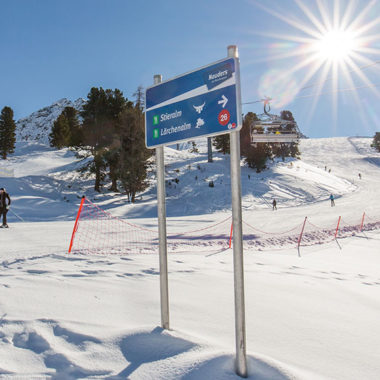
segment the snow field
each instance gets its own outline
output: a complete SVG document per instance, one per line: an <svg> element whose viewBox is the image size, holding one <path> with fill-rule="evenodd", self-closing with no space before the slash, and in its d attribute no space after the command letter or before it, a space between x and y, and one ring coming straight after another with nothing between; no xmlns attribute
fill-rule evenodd
<svg viewBox="0 0 380 380"><path fill-rule="evenodd" d="M233 371L234 331L232 251L216 254L169 254L169 287L172 331L164 332L156 327L160 320L158 259L156 255L96 256L56 254L36 255L1 262L0 301L2 334L0 346L1 370L16 374L58 375L69 378L103 378L107 377L145 379L153 374L159 379L194 378L235 378ZM273 371L279 379L292 378L376 379L379 369L378 362L380 329L378 324L380 276L377 269L379 263L378 248L379 234L371 231L366 238L353 237L342 240L343 250L333 243L320 247L304 247L302 259L297 257L294 250L277 253L245 252L245 265L247 342L252 378L267 379ZM37 252L39 244L31 244L31 250ZM60 237L62 229L57 227L55 234ZM367 240L364 252L362 240Z"/></svg>

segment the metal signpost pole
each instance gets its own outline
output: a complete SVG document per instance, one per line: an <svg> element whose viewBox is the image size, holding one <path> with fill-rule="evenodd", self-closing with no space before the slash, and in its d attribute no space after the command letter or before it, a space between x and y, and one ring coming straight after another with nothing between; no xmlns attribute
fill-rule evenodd
<svg viewBox="0 0 380 380"><path fill-rule="evenodd" d="M246 342L245 313L244 280L243 250L242 227L241 185L240 152L240 131L230 132L231 181L232 205L233 227L233 244L234 266L234 281L235 303L235 325L236 347L236 371L239 376L243 377L247 377ZM237 82L238 110L238 118L242 116L240 93L240 87L239 66L237 65L236 70ZM238 51L236 45L228 46L228 57L238 58Z"/></svg>
<svg viewBox="0 0 380 380"><path fill-rule="evenodd" d="M213 162L212 147L212 138L210 137L207 138L208 148L208 162L211 163Z"/></svg>
<svg viewBox="0 0 380 380"><path fill-rule="evenodd" d="M166 220L166 213L165 196L166 196L165 185L164 150L164 146L158 146L156 150L157 180L158 217L159 237L159 253L160 275L160 291L161 313L161 327L165 329L169 329L169 307L168 284L168 275L167 252ZM162 82L162 75L154 75L154 85Z"/></svg>

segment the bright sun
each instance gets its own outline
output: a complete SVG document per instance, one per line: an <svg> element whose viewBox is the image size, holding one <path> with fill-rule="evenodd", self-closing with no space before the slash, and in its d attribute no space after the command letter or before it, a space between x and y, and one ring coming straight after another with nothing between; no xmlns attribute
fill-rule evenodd
<svg viewBox="0 0 380 380"><path fill-rule="evenodd" d="M288 32L262 32L274 41L265 52L266 59L274 61L278 67L282 59L280 70L268 80L262 80L259 90L262 95L271 94L274 107L282 107L297 97L312 97L313 101L310 110L310 114L314 110L321 94L326 90L332 95L332 104L336 106L339 92L352 88L352 95L359 106L361 101L355 89L364 86L371 89L372 93L380 98L380 92L372 82L369 75L374 78L373 72L374 68L380 61L375 59L380 55L379 43L380 37L378 30L380 23L378 12L379 0L364 1L350 0L293 0L297 7L291 10L279 7L280 0L269 2L272 6L264 5L264 1L250 0L270 14L290 27L295 29L296 33ZM310 94L298 94L305 89L309 90ZM284 87L285 91L279 91L280 87ZM278 23L274 22L276 29Z"/></svg>
<svg viewBox="0 0 380 380"><path fill-rule="evenodd" d="M348 31L336 30L332 30L327 32L318 40L314 44L314 48L316 52L321 59L326 61L339 62L343 62L350 58L356 47L355 39L352 33Z"/></svg>

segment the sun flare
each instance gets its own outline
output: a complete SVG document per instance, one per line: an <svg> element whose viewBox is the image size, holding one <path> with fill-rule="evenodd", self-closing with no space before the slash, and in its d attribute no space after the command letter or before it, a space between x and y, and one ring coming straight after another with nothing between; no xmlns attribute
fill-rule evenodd
<svg viewBox="0 0 380 380"><path fill-rule="evenodd" d="M342 62L346 61L351 57L355 50L357 45L353 33L348 31L336 30L331 30L322 35L321 38L314 43L314 48L316 52L322 60L337 62Z"/></svg>
<svg viewBox="0 0 380 380"><path fill-rule="evenodd" d="M251 0L259 7L276 18L276 31L271 32L265 31L256 33L270 38L273 42L269 44L270 49L265 50L264 59L268 62L273 62L273 67L269 67L268 72L277 69L277 75L269 80L261 80L259 88L259 96L269 95L273 98L272 105L278 108L290 103L297 98L312 97L312 103L310 107L310 116L314 111L317 103L323 94L331 94L334 115L336 111L339 92L349 90L358 106L362 103L355 88L369 88L373 95L380 99L380 91L376 88L378 84L372 82L380 65L380 35L379 31L380 19L378 11L380 6L378 0L373 0L360 4L355 0L317 0L308 2L301 0L293 0L296 7L291 12L280 7L279 3L274 2L271 7L255 0ZM278 29L281 23L287 24L287 32L281 33ZM267 78L267 73L263 73L263 79Z"/></svg>

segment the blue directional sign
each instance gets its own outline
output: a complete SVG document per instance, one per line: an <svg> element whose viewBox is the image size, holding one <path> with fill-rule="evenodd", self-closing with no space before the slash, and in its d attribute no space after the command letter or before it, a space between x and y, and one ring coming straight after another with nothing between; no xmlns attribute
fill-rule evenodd
<svg viewBox="0 0 380 380"><path fill-rule="evenodd" d="M204 136L213 136L241 129L240 95L239 70L239 61L235 58L228 58L197 70L147 88L146 93L146 108L145 119L146 147L151 148L164 145L170 145L182 141Z"/></svg>

